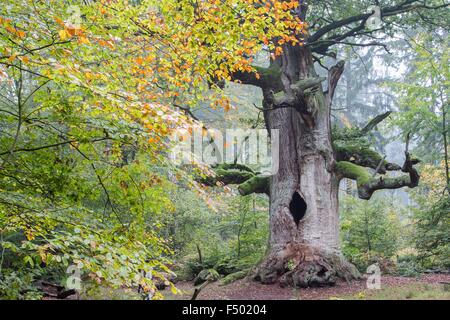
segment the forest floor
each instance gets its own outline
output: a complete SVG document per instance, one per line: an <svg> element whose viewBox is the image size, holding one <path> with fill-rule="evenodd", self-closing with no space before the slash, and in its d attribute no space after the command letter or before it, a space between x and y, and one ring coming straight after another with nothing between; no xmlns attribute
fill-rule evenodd
<svg viewBox="0 0 450 320"><path fill-rule="evenodd" d="M381 281L381 289L377 290L373 289L366 289L366 279L348 282L340 282L332 287L299 289L287 288L282 288L278 285L264 285L244 279L236 281L230 284L221 286L219 282L215 282L208 285L201 291L197 298L199 300L256 300L260 299L271 300L306 300L329 299L359 299L363 300L382 299L394 300L415 299L439 299L450 300L450 274L429 274L414 278L397 276L382 276ZM179 300L190 299L194 290L194 285L190 282L179 282L175 285L183 293L174 295L167 289L162 292L167 300Z"/></svg>

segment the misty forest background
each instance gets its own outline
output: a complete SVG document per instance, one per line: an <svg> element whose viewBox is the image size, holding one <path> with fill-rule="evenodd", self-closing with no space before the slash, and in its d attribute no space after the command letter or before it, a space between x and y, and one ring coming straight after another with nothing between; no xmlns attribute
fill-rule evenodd
<svg viewBox="0 0 450 320"><path fill-rule="evenodd" d="M174 85L161 78L161 107L143 105L125 110L119 96L111 97L94 90L95 81L107 82L111 91L122 86L120 94L135 90L140 84L134 80L141 77L131 65L118 66L122 51L100 41L92 48L94 41L87 36L62 28L59 22L46 16L42 17L55 30L48 48L29 53L30 48L42 47L40 35L33 38L33 30L19 27L33 9L33 1L22 1L20 9L14 1L2 1L0 8L0 299L40 299L44 297L43 283L66 285L68 266L75 266L81 270L82 288L81 296L87 298L105 297L104 288L130 288L120 294L122 298L138 298L137 288L156 299L165 296L161 288L168 287L175 293L178 281L195 281L200 285L199 273L226 284L243 277L265 256L268 239L268 197L259 193L241 197L234 186L205 187L194 176L204 173L177 167L168 160L164 143L170 129L187 120L185 110L166 104L165 88L172 93ZM362 127L376 116L391 111L390 115L371 132L368 139L371 145L390 162L403 164L406 135L411 134L410 150L419 160L420 184L416 189L380 190L368 201L358 199L355 181L343 179L340 185L340 221L342 248L345 255L363 274L372 263L378 263L383 273L411 277L427 272L448 272L450 267L449 127L449 43L447 11L440 25L415 23L405 26L402 32L378 32L376 42L383 45L358 45L362 40L348 40L356 45L337 44L334 56L321 57L315 64L317 72L324 75L339 60L345 60L345 70L337 88L332 113L332 124L336 133ZM261 113L262 92L255 87L227 82L223 90L230 103L224 107L192 92L189 113L208 128L264 128ZM112 73L96 74L95 58L109 60ZM267 66L271 55L263 50L256 55L254 65ZM66 63L69 50L79 55L82 72L74 69L75 62ZM153 268L153 279L142 278L142 269ZM54 60L60 61L62 71L58 75ZM134 66L145 63L133 57ZM66 11L61 1L60 7L52 10ZM122 78L116 78L113 72L122 72ZM351 10L337 6L331 10ZM77 77L78 81L64 82Z"/></svg>

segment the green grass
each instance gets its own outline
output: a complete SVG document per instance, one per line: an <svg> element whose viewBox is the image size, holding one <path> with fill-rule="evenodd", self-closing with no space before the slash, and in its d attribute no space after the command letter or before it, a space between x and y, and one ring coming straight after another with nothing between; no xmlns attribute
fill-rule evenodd
<svg viewBox="0 0 450 320"><path fill-rule="evenodd" d="M341 297L342 299L355 300L450 300L450 290L442 284L411 284L398 287L393 287L383 288L379 290L365 290L357 294Z"/></svg>

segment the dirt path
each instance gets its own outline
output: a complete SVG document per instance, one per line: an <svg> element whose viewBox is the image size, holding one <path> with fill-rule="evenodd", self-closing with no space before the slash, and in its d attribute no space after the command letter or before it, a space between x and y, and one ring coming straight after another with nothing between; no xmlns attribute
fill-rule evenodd
<svg viewBox="0 0 450 320"><path fill-rule="evenodd" d="M235 299L244 300L256 300L260 299L271 300L289 300L293 299L310 300L339 298L345 296L356 295L362 292L367 292L366 287L366 280L353 281L349 283L345 282L339 282L334 287L299 289L282 288L277 285L264 285L243 279L225 286L220 286L218 282L212 283L202 290L197 299L200 300L231 300ZM394 287L395 288L416 284L429 284L436 285L443 282L450 283L450 274L429 274L416 278L412 278L393 276L383 276L381 279L381 285L382 289ZM181 295L174 295L164 292L167 299L190 299L193 291L193 285L189 282L179 282L175 286L185 293Z"/></svg>

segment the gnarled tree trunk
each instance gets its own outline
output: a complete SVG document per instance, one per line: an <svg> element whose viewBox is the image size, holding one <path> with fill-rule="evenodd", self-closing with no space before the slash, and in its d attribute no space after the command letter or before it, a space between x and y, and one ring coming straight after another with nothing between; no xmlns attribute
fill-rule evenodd
<svg viewBox="0 0 450 320"><path fill-rule="evenodd" d="M324 95L319 77L315 73L311 54L307 47L285 46L282 56L274 62L281 70L281 81L286 102L282 103L283 97L279 94L272 96L272 88L263 88L265 98L264 103L266 124L270 130L278 130L280 144L278 172L272 176L270 187L270 253L256 271L255 279L265 283L272 283L280 280L281 284L297 286L333 285L338 275L350 279L358 276L357 270L343 259L340 252L339 240L338 190L339 180L334 171L334 161L331 139L329 99ZM294 87L307 79L318 79L312 87L296 91Z"/></svg>
<svg viewBox="0 0 450 320"><path fill-rule="evenodd" d="M362 24L351 32L344 34L343 38L357 31L369 17L370 13L336 22L324 27L311 36L304 34L305 45L284 44L282 54L272 61L269 68L255 67L259 76L252 73L237 72L232 76L243 83L260 87L264 93L263 108L266 126L269 131L278 129L279 147L278 170L272 177L261 176L244 166L223 165L216 169L217 179L227 183L239 184L239 190L242 195L253 193L267 193L270 198L270 251L263 261L255 270L254 279L266 283L280 282L280 284L300 287L328 285L334 284L337 278L351 279L361 277L356 268L345 260L341 253L339 243L338 188L341 178L356 179L359 198L368 200L376 190L400 188L406 186L412 188L418 185L419 176L413 165L419 161L410 157L407 140L405 155L406 160L403 166L387 162L380 154L364 145L358 145L358 139L365 135L388 116L390 112L377 116L364 127L333 141L331 135L331 105L335 89L344 67L344 62L339 62L329 70L327 78L319 78L315 71L311 50L324 55L333 42L323 42L317 41L330 31L356 21ZM412 9L406 3L383 10L383 15L387 16ZM299 0L298 14L301 20L305 20L307 6L305 1ZM386 172L400 170L408 174L395 177L385 177ZM326 92L322 85L327 80ZM215 179L207 182L214 185ZM372 173L365 168L372 168Z"/></svg>

